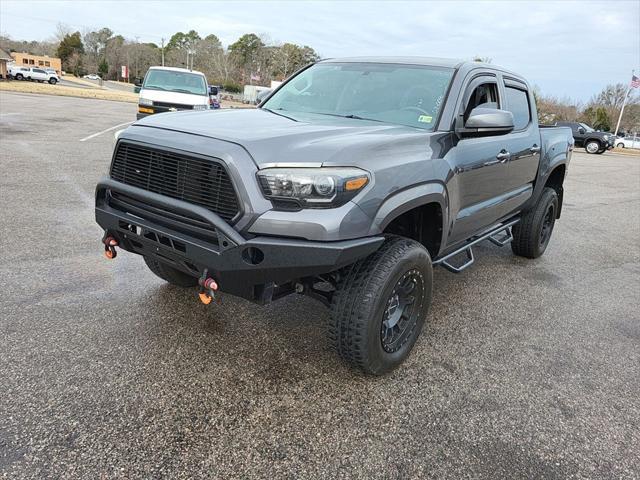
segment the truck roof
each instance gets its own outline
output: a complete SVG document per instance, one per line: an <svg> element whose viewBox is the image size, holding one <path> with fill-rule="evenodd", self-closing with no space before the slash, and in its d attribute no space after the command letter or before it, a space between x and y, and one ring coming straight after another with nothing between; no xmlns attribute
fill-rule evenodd
<svg viewBox="0 0 640 480"><path fill-rule="evenodd" d="M433 57L411 56L362 56L358 57L332 58L323 60L320 63L378 63L399 64L422 65L437 66L455 68L466 62L464 60Z"/></svg>
<svg viewBox="0 0 640 480"><path fill-rule="evenodd" d="M204 75L201 71L191 70L183 68L174 67L156 66L152 66L148 69L153 70L163 70L179 72L191 73L195 74Z"/></svg>
<svg viewBox="0 0 640 480"><path fill-rule="evenodd" d="M507 73L517 78L523 79L520 75L494 64L457 59L436 57L416 56L363 56L357 57L332 58L323 60L317 63L379 63L432 66L450 68L468 71L479 68L484 68Z"/></svg>

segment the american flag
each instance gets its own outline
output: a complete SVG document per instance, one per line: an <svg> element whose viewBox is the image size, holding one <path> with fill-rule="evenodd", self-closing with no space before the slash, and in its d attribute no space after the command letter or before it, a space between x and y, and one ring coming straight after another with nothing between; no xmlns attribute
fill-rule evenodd
<svg viewBox="0 0 640 480"><path fill-rule="evenodd" d="M639 88L640 86L640 78L636 77L638 76L633 75L632 78L631 83L631 87L634 88Z"/></svg>

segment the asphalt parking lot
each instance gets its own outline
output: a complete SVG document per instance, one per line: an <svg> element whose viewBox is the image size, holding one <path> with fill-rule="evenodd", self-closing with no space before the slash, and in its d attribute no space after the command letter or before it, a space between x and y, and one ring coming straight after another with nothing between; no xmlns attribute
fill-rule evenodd
<svg viewBox="0 0 640 480"><path fill-rule="evenodd" d="M102 256L101 233L93 218L93 189L109 165L114 131L92 135L135 118L135 104L0 92L0 289L0 474L4 478L563 478L640 478L640 156L607 154L594 156L576 152L565 185L565 206L547 254L534 262L512 256L510 249L484 244L476 250L477 265L459 276L437 268L433 305L421 338L405 366L383 378L365 378L346 368L329 348L323 331L328 312L311 298L292 296L264 307L226 296L221 306L201 306L194 292L166 285L147 270L141 258L124 252L112 263Z"/></svg>

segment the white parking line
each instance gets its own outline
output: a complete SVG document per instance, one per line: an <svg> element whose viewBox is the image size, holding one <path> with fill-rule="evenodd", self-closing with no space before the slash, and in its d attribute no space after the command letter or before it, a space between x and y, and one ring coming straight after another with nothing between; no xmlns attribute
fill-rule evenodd
<svg viewBox="0 0 640 480"><path fill-rule="evenodd" d="M134 122L133 121L127 122L120 124L114 126L101 131L90 135L79 140L81 142L94 138L108 132L118 128L127 125L129 125Z"/></svg>

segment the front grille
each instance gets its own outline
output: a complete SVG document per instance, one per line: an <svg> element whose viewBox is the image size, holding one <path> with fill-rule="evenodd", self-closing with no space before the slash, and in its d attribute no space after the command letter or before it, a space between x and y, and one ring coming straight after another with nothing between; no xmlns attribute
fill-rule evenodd
<svg viewBox="0 0 640 480"><path fill-rule="evenodd" d="M225 167L219 160L211 158L202 158L186 154L152 148L126 142L119 142L111 167L111 177L115 180L136 187L207 208L228 222L232 222L239 213L239 207L235 191Z"/></svg>
<svg viewBox="0 0 640 480"><path fill-rule="evenodd" d="M193 109L193 105L183 104L179 104L166 102L154 101L153 104L154 107L160 107L164 110L168 110L170 108L174 108L178 110L189 110Z"/></svg>

